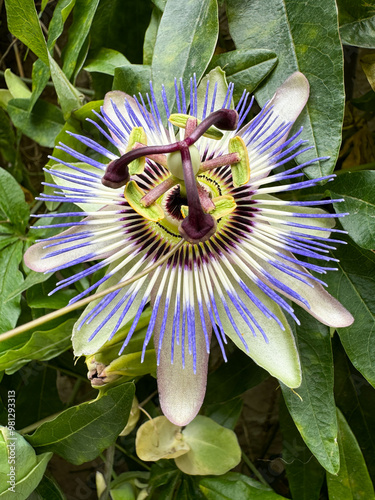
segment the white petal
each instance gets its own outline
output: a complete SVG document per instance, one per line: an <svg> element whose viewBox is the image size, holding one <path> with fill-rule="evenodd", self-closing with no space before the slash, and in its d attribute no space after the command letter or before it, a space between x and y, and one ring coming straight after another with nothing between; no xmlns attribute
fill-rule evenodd
<svg viewBox="0 0 375 500"><path fill-rule="evenodd" d="M120 290L116 297L93 319L88 323L86 322L81 325L82 322L87 315L102 299L98 299L87 306L74 326L72 339L74 352L76 356L93 354L106 342L116 326L127 302L127 300L105 324L97 334L90 341L90 338L95 331L120 302L132 286L132 284ZM139 280L136 295L134 301L126 314L117 330L133 319L140 305L147 287L149 277L147 276ZM134 267L134 260L120 272L117 273L97 288L99 292L106 289L118 283L123 276L129 271L129 269ZM108 271L112 269L111 265Z"/></svg>
<svg viewBox="0 0 375 500"><path fill-rule="evenodd" d="M188 343L187 334L185 338L185 365L183 369L181 346L174 345L174 362L171 364L171 349L174 308L170 306L165 330L157 374L158 385L161 407L164 414L174 424L181 426L187 425L197 414L203 402L206 388L207 376L207 369L209 354L207 353L205 336L196 307L195 335L196 341L196 374L193 369L193 356L188 353ZM162 313L158 315L154 331L154 337L155 349L158 350L159 336L163 317ZM207 331L211 333L211 324L206 316L205 320ZM160 306L160 311L164 311L164 299Z"/></svg>
<svg viewBox="0 0 375 500"><path fill-rule="evenodd" d="M112 252L105 251L109 245L121 244L124 239L121 222L113 222L103 225L84 225L74 226L62 232L59 236L73 236L78 233L89 231L91 234L86 238L75 241L64 238L60 240L62 242L50 247L46 248L47 246L57 242L59 240L47 241L42 241L31 246L26 252L24 256L25 264L31 269L37 272L48 272L57 267L63 266L86 256L88 261L98 258L107 258ZM100 239L96 231L101 230L108 230L113 227L112 238L109 234L110 240L104 237ZM47 257L49 254L71 248L71 249L51 257ZM84 221L91 222L96 220L95 216L91 216L82 220ZM105 207L109 210L117 207ZM89 241L91 245L83 245ZM77 249L72 247L78 246Z"/></svg>
<svg viewBox="0 0 375 500"><path fill-rule="evenodd" d="M248 347L248 351L233 327L225 311L217 292L215 295L220 317L226 334L237 346L247 354L258 364L289 387L298 387L301 383L301 371L298 353L294 337L287 321L280 308L262 292L237 268L236 271L249 288L260 300L265 307L278 318L284 327L284 332L274 319L266 317L250 300L240 287L233 281L234 288L251 313L262 328L268 339L268 344L259 331L255 326L256 337L233 305L230 311L241 334Z"/></svg>
<svg viewBox="0 0 375 500"><path fill-rule="evenodd" d="M275 286L269 283L266 279L261 278L265 283L302 307L314 317L324 324L336 328L350 326L354 320L353 316L333 297L325 290L323 286L311 279L305 276L302 278L314 286L310 286L280 271L269 264L253 256L262 266L268 272L309 302L310 308L301 302L297 300ZM307 270L303 267L288 261L288 265L309 274ZM286 251L282 252L290 258L294 257L292 253Z"/></svg>

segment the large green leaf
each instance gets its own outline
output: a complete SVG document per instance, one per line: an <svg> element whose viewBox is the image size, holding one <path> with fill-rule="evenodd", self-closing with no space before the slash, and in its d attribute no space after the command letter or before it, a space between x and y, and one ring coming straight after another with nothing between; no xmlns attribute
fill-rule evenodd
<svg viewBox="0 0 375 500"><path fill-rule="evenodd" d="M244 89L251 93L255 90L258 86L274 68L277 63L277 57L275 53L269 50L263 49L246 49L244 50L236 50L217 55L213 57L209 65L208 70L212 70L215 66L219 66L225 70L228 81L234 83L234 98L237 102L241 96Z"/></svg>
<svg viewBox="0 0 375 500"><path fill-rule="evenodd" d="M278 57L278 64L264 85L256 91L257 100L263 105L290 74L297 70L307 75L311 88L311 96L306 108L298 122L298 126L304 125L304 136L314 148L300 157L300 162L320 156L330 156L330 160L307 169L308 175L315 177L332 172L336 162L341 142L341 130L344 108L343 64L341 44L338 31L336 0L309 0L301 2L290 0L275 0L271 5L263 0L227 0L227 8L230 33L238 49L266 49L274 51Z"/></svg>
<svg viewBox="0 0 375 500"><path fill-rule="evenodd" d="M134 395L134 386L131 382L110 389L102 396L93 401L87 402L68 409L52 420L44 423L30 436L26 436L31 445L40 451L53 451L73 464L80 464L94 459L106 448L114 442L127 423Z"/></svg>
<svg viewBox="0 0 375 500"><path fill-rule="evenodd" d="M12 99L8 104L8 112L15 126L23 132L27 136L42 146L47 147L54 147L56 137L64 127L64 119L60 109L50 103L39 100L35 105L30 114L29 111L29 100L21 99Z"/></svg>
<svg viewBox="0 0 375 500"><path fill-rule="evenodd" d="M73 12L73 21L68 32L68 41L64 48L62 56L63 60L63 65L62 69L68 79L72 77L76 66L78 57L90 30L92 21L100 0L76 0Z"/></svg>
<svg viewBox="0 0 375 500"><path fill-rule="evenodd" d="M367 464L370 475L375 479L375 392L372 387L352 365L349 360L336 335L334 345L335 375L335 397L337 405L344 415L348 423L353 430L355 434Z"/></svg>
<svg viewBox="0 0 375 500"><path fill-rule="evenodd" d="M24 194L20 186L11 174L0 167L0 212L7 220L7 222L11 223L15 230L21 233L24 233L26 227L29 219L29 207L25 200Z"/></svg>
<svg viewBox="0 0 375 500"><path fill-rule="evenodd" d="M36 54L44 63L48 65L48 54L44 37L43 37L37 13L35 8L35 4L33 0L5 0L5 4L7 12L7 18L9 31L20 40Z"/></svg>
<svg viewBox="0 0 375 500"><path fill-rule="evenodd" d="M278 495L270 488L248 477L238 473L228 473L220 477L207 477L200 480L199 485L200 489L203 493L205 498L209 500L242 500L246 499L257 500L280 500L285 499L285 497Z"/></svg>
<svg viewBox="0 0 375 500"><path fill-rule="evenodd" d="M147 65L140 65L130 64L116 68L114 73L113 90L120 90L132 95L136 95L140 92L144 94L149 91L149 84L151 77L151 67Z"/></svg>
<svg viewBox="0 0 375 500"><path fill-rule="evenodd" d="M362 47L375 48L375 14L373 1L363 2L354 2L351 0L337 0L339 15L340 32L342 43Z"/></svg>
<svg viewBox="0 0 375 500"><path fill-rule="evenodd" d="M77 319L70 319L56 327L46 331L42 330L37 330L33 332L29 340L20 347L5 351L0 354L0 370L5 370L7 374L12 374L31 360L48 360L60 354L69 348L72 345L70 340L74 323Z"/></svg>
<svg viewBox="0 0 375 500"><path fill-rule="evenodd" d="M92 25L90 33L90 46L92 50L98 50L103 47L105 47L119 51L132 63L142 63L142 49L144 36L152 10L152 3L148 1L120 0L106 0L99 3Z"/></svg>
<svg viewBox="0 0 375 500"><path fill-rule="evenodd" d="M367 468L360 449L353 433L341 412L338 409L339 436L340 458L341 466L337 475L327 474L327 481L329 497L330 500L375 500L374 488L368 473Z"/></svg>
<svg viewBox="0 0 375 500"><path fill-rule="evenodd" d="M292 494L292 498L298 500L319 500L320 496L320 491L324 480L325 474L324 470L307 447L296 427L284 403L280 405L280 422L283 439L283 452L282 454L285 465L287 476L289 486Z"/></svg>
<svg viewBox="0 0 375 500"><path fill-rule="evenodd" d="M152 13L150 23L146 31L145 36L143 47L143 63L146 64L151 65L158 30L160 22L162 16L162 12L158 8L154 7Z"/></svg>
<svg viewBox="0 0 375 500"><path fill-rule="evenodd" d="M218 36L218 11L216 0L203 0L199 2L195 0L168 0L158 30L152 61L152 78L156 96L159 97L163 84L164 84L171 112L175 104L174 78L182 78L185 85L195 72L198 83L204 73L214 52Z"/></svg>
<svg viewBox="0 0 375 500"><path fill-rule="evenodd" d="M19 264L22 258L23 243L20 240L12 244L1 250L0 255L0 332L5 332L15 326L20 313L20 297L16 297L8 302L7 298L14 286L20 286L23 280L22 274L19 270Z"/></svg>
<svg viewBox="0 0 375 500"><path fill-rule="evenodd" d="M333 394L333 363L329 331L328 327L324 326L302 309L298 309L297 315L301 321L301 326L296 326L296 337L302 368L302 384L296 391L302 399L282 384L284 398L291 415L301 435L308 446L322 466L332 473L336 473L339 468L339 452L337 444L337 425L335 405Z"/></svg>
<svg viewBox="0 0 375 500"><path fill-rule="evenodd" d="M370 383L375 387L375 367L374 363L375 355L375 306L374 297L375 275L375 257L372 252L362 249L347 237L341 237L347 241L347 245L339 245L333 256L341 260L337 265L339 271L327 273L325 280L329 287L330 292L351 312L355 319L352 325L338 330L341 341L351 361Z"/></svg>
<svg viewBox="0 0 375 500"><path fill-rule="evenodd" d="M374 189L375 181L375 171L362 171L358 172L348 172L337 177L329 187L330 194L333 199L343 198L344 202L333 204L337 213L348 213L348 215L340 220L341 224L355 242L360 246L367 249L375 249L375 193Z"/></svg>

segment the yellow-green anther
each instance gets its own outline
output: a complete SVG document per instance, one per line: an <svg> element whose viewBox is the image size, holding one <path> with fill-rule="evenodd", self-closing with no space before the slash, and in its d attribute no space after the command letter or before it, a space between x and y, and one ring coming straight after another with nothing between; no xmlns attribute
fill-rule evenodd
<svg viewBox="0 0 375 500"><path fill-rule="evenodd" d="M126 151L127 152L131 151L137 143L140 143L147 146L147 137L145 132L142 127L134 127L131 132L129 137L128 144ZM141 157L134 160L128 165L129 173L130 175L141 174L145 167L145 157Z"/></svg>
<svg viewBox="0 0 375 500"><path fill-rule="evenodd" d="M211 199L215 205L215 209L209 213L217 220L231 213L235 210L236 206L235 200L232 196L228 195L224 195Z"/></svg>
<svg viewBox="0 0 375 500"><path fill-rule="evenodd" d="M246 146L242 138L238 136L234 136L236 137L230 139L228 147L229 153L236 153L239 155L240 159L238 163L233 163L231 167L233 183L234 187L238 187L248 183L250 179L250 165L248 153Z"/></svg>
<svg viewBox="0 0 375 500"><path fill-rule="evenodd" d="M158 204L154 203L147 207L144 206L141 201L145 193L137 184L136 182L131 180L125 187L124 196L127 201L132 208L140 215L148 220L156 222L162 220L164 217L164 213L162 208Z"/></svg>
<svg viewBox="0 0 375 500"><path fill-rule="evenodd" d="M188 115L179 113L175 113L170 115L169 120L172 124L180 128L185 128L188 120L195 117ZM202 135L210 139L219 140L223 137L223 133L214 127L211 127ZM201 120L197 120L198 126L201 122Z"/></svg>
<svg viewBox="0 0 375 500"><path fill-rule="evenodd" d="M181 155L180 151L175 151L167 155L167 167L173 176L174 176L181 180L184 180L184 172L183 168ZM193 145L189 147L189 151L190 155L192 168L195 176L198 172L201 164L200 159L200 155L198 149Z"/></svg>
<svg viewBox="0 0 375 500"><path fill-rule="evenodd" d="M182 205L180 209L182 215L184 219L185 218L188 216L189 209L188 206L184 205Z"/></svg>
<svg viewBox="0 0 375 500"><path fill-rule="evenodd" d="M215 206L215 208L209 212L213 217L217 220L224 216L228 215L234 211L236 207L235 201L233 197L228 195L224 195L212 199L212 201ZM184 219L188 216L189 210L188 206L182 205L180 209Z"/></svg>

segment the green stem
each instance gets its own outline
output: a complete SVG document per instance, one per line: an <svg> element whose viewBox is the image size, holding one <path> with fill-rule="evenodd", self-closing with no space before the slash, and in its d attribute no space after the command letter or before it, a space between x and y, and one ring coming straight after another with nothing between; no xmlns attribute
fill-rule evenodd
<svg viewBox="0 0 375 500"><path fill-rule="evenodd" d="M126 450L122 447L120 445L116 444L116 448L118 449L128 457L140 465L144 468L149 471L152 469L148 466L142 461L137 457L133 455Z"/></svg>
<svg viewBox="0 0 375 500"><path fill-rule="evenodd" d="M269 485L266 481L261 474L250 460L245 454L243 451L241 454L242 455L242 459L248 467L254 474L259 480L262 484L268 487L269 487Z"/></svg>
<svg viewBox="0 0 375 500"><path fill-rule="evenodd" d="M49 321L57 318L82 307L115 291L125 287L138 280L157 268L172 256L185 242L182 238L181 241L170 251L153 264L131 278L90 296L77 302L43 316L25 324L19 326L0 335L0 342L39 326Z"/></svg>
<svg viewBox="0 0 375 500"><path fill-rule="evenodd" d="M113 444L107 449L106 456L104 475L104 479L105 481L106 487L104 491L101 495L99 499L100 500L108 500L109 496L110 489L110 485L112 473L114 461L115 448L115 444Z"/></svg>

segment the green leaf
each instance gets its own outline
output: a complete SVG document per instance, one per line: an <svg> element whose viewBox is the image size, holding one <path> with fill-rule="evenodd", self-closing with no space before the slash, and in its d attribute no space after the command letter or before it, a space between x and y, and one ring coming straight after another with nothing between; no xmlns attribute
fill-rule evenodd
<svg viewBox="0 0 375 500"><path fill-rule="evenodd" d="M55 481L50 478L51 477L44 476L36 489L30 496L27 500L66 500L65 496Z"/></svg>
<svg viewBox="0 0 375 500"><path fill-rule="evenodd" d="M360 246L369 250L375 248L375 194L374 190L375 178L375 171L362 171L360 172L349 172L339 175L329 186L329 190L331 198L343 198L344 202L334 204L336 213L344 213L349 212L347 216L343 217L340 221L343 227L349 234L352 239Z"/></svg>
<svg viewBox="0 0 375 500"><path fill-rule="evenodd" d="M72 111L79 108L82 104L83 96L70 82L62 70L53 58L49 55L50 66L51 76L58 96L59 102L63 112L65 120L68 119Z"/></svg>
<svg viewBox="0 0 375 500"><path fill-rule="evenodd" d="M188 452L176 458L175 462L179 469L187 474L194 475L208 475L206 474L220 475L225 473L239 464L241 457L241 450L238 443L237 438L233 431L221 426L209 418L198 415L194 420L185 427L182 433L185 443L191 448Z"/></svg>
<svg viewBox="0 0 375 500"><path fill-rule="evenodd" d="M5 4L7 12L7 18L9 31L17 38L33 51L45 64L48 64L48 52L46 46L45 40L42 33L38 17L33 0L5 0Z"/></svg>
<svg viewBox="0 0 375 500"><path fill-rule="evenodd" d="M24 232L29 220L29 207L25 200L24 194L20 186L10 173L1 168L0 169L0 212L14 227L17 232L25 233Z"/></svg>
<svg viewBox="0 0 375 500"><path fill-rule="evenodd" d="M269 487L263 485L248 477L238 473L231 473L231 472L219 477L208 477L204 478L199 481L199 486L204 495L207 500L242 500L246 499L257 500L281 500L286 498L277 494Z"/></svg>
<svg viewBox="0 0 375 500"><path fill-rule="evenodd" d="M71 338L73 326L77 319L68 319L67 321L49 330L37 330L33 332L29 340L20 347L3 352L0 356L0 370L5 370L7 374L12 374L31 360L48 360L57 356L71 347Z"/></svg>
<svg viewBox="0 0 375 500"><path fill-rule="evenodd" d="M339 15L340 32L342 43L361 47L374 48L375 46L375 37L374 33L375 27L375 15L373 2L353 2L350 0L337 0Z"/></svg>
<svg viewBox="0 0 375 500"><path fill-rule="evenodd" d="M63 128L64 122L63 116L59 108L47 102L41 100L36 103L31 113L29 113L29 101L24 99L12 99L8 104L8 112L15 126L21 130L24 134L42 146L51 148L54 147L56 137L60 133Z"/></svg>
<svg viewBox="0 0 375 500"><path fill-rule="evenodd" d="M341 130L344 111L344 96L342 48L337 27L337 8L334 0L309 0L302 2L295 2L291 0L274 0L271 9L269 3L262 0L227 0L227 9L230 32L237 49L267 49L275 52L278 57L278 64L264 85L256 91L257 101L263 105L270 99L276 90L293 72L298 70L306 75L311 87L310 99L296 126L304 126L303 138L308 140L313 149L299 157L300 162L322 156L329 156L330 159L306 170L309 176L316 177L330 173L335 166L341 142Z"/></svg>
<svg viewBox="0 0 375 500"><path fill-rule="evenodd" d="M325 476L324 470L307 447L301 437L284 403L280 405L280 422L283 439L283 451L282 455L286 470L288 482L292 495L292 499L305 500L319 500L320 496L320 492Z"/></svg>
<svg viewBox="0 0 375 500"><path fill-rule="evenodd" d="M0 152L4 159L6 163L14 164L16 160L16 140L12 125L10 121L9 117L1 107L0 110ZM13 99L11 97L9 100Z"/></svg>
<svg viewBox="0 0 375 500"><path fill-rule="evenodd" d="M130 95L137 95L139 92L144 93L149 91L149 84L151 77L151 67L146 65L127 65L115 69L112 89L124 91Z"/></svg>
<svg viewBox="0 0 375 500"><path fill-rule="evenodd" d="M327 273L325 280L329 287L330 293L340 301L355 317L354 323L350 326L338 330L341 341L352 363L375 388L375 368L373 360L375 359L375 306L373 293L375 281L375 255L371 252L360 248L347 237L342 236L341 239L347 241L347 245L339 245L333 256L341 260L337 265L338 269L336 273Z"/></svg>
<svg viewBox="0 0 375 500"><path fill-rule="evenodd" d="M19 295L26 290L35 285L43 282L49 279L54 273L47 273L47 274L36 272L31 270L19 287L15 289L13 288L10 294L7 298L8 301Z"/></svg>
<svg viewBox="0 0 375 500"><path fill-rule="evenodd" d="M162 13L159 9L154 7L151 17L150 23L146 31L144 40L143 49L143 63L147 65L152 65L152 59L158 30L162 15Z"/></svg>
<svg viewBox="0 0 375 500"><path fill-rule="evenodd" d="M220 66L225 71L228 81L234 83L234 100L237 102L240 98L244 89L252 93L274 68L278 62L276 53L265 49L246 49L242 50L235 50L214 56L209 64L208 71L212 69L216 66Z"/></svg>
<svg viewBox="0 0 375 500"><path fill-rule="evenodd" d="M244 353L237 349L229 357L227 363L223 363L217 370L209 374L205 399L205 404L214 404L232 400L259 383L270 375L254 362Z"/></svg>
<svg viewBox="0 0 375 500"><path fill-rule="evenodd" d="M153 493L155 493L155 498L159 498L165 500L173 500L173 493L180 482L182 474L180 470L175 466L173 462L166 460L160 460L153 464L151 468L149 482L150 490L150 497L153 498Z"/></svg>
<svg viewBox="0 0 375 500"><path fill-rule="evenodd" d="M16 397L17 417L17 428L23 428L63 410L64 406L59 397L57 389L57 370L48 367L42 363L33 362L29 364L21 374L20 374L25 383L22 387L17 389Z"/></svg>
<svg viewBox="0 0 375 500"><path fill-rule="evenodd" d="M335 336L334 350L335 368L335 397L337 405L344 415L349 425L353 429L367 464L370 476L375 477L375 393L372 387L352 365L348 359L342 346L337 336Z"/></svg>
<svg viewBox="0 0 375 500"><path fill-rule="evenodd" d="M6 332L14 327L20 314L20 297L16 297L10 301L5 300L14 286L19 286L23 280L22 274L18 268L22 257L23 243L19 241L1 250L0 255L0 332Z"/></svg>
<svg viewBox="0 0 375 500"><path fill-rule="evenodd" d="M64 24L71 11L74 6L76 0L59 0L54 10L48 29L48 35L47 46L51 54L56 41L63 32ZM33 65L32 75L33 83L33 91L29 106L30 112L48 82L50 75L49 66L39 59Z"/></svg>
<svg viewBox="0 0 375 500"><path fill-rule="evenodd" d="M339 468L339 452L337 444L337 426L335 404L333 394L333 363L330 339L329 328L321 324L302 309L298 309L297 315L301 322L301 326L296 326L296 337L302 368L302 385L296 390L301 399L288 388L281 384L285 402L294 421L305 442L322 466L327 470L333 473L337 472Z"/></svg>
<svg viewBox="0 0 375 500"><path fill-rule="evenodd" d="M243 398L236 398L236 399L229 401L225 403L210 405L206 410L205 415L213 420L220 425L227 428L234 430L242 411L243 405Z"/></svg>
<svg viewBox="0 0 375 500"><path fill-rule="evenodd" d="M40 451L53 451L68 461L77 465L94 459L105 449L114 442L127 423L134 395L134 386L131 382L109 389L107 393L93 401L87 402L68 409L52 420L41 425L32 436L27 436L28 441Z"/></svg>
<svg viewBox="0 0 375 500"><path fill-rule="evenodd" d="M118 51L125 55L132 63L142 63L142 49L144 36L152 10L152 3L147 1L137 2L133 0L109 0L111 1L100 2L90 31L91 45L91 50L98 50L102 47L110 48Z"/></svg>
<svg viewBox="0 0 375 500"><path fill-rule="evenodd" d="M22 79L16 75L8 68L4 73L5 82L8 88L11 93L13 98L20 98L27 99L31 97L31 93L29 89Z"/></svg>
<svg viewBox="0 0 375 500"><path fill-rule="evenodd" d="M198 83L204 73L214 52L218 36L218 9L216 0L203 0L199 2L192 0L168 0L159 27L152 60L152 79L157 100L164 83L170 111L173 112L175 104L174 78L182 78L185 85L195 72Z"/></svg>
<svg viewBox="0 0 375 500"><path fill-rule="evenodd" d="M32 448L22 436L12 431L5 427L0 427L0 500L7 500L14 498L19 500L26 499L37 486L42 478L48 462L52 456L52 453L47 453L37 456ZM8 490L9 486L13 489Z"/></svg>
<svg viewBox="0 0 375 500"><path fill-rule="evenodd" d="M374 500L375 496L374 489L368 473L367 468L360 449L354 435L341 412L337 410L338 421L339 425L339 442L341 467L337 475L327 474L327 481L329 497L330 500Z"/></svg>
<svg viewBox="0 0 375 500"><path fill-rule="evenodd" d="M97 52L89 57L84 69L89 72L96 72L103 73L114 76L115 70L117 68L131 63L119 52L112 49L102 48Z"/></svg>
<svg viewBox="0 0 375 500"><path fill-rule="evenodd" d="M76 290L72 289L67 289L61 290L49 296L49 293L55 288L56 284L52 281L48 283L44 282L37 284L28 290L26 296L29 307L39 309L43 308L50 309L60 309L68 305L69 301L76 295Z"/></svg>
<svg viewBox="0 0 375 500"><path fill-rule="evenodd" d="M78 57L88 35L90 30L93 18L99 3L99 0L76 0L73 15L73 21L68 32L68 41L64 48L62 56L63 61L63 65L62 69L68 79L72 77L76 66Z"/></svg>

